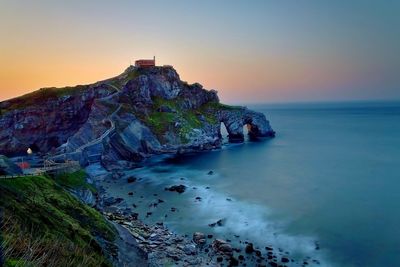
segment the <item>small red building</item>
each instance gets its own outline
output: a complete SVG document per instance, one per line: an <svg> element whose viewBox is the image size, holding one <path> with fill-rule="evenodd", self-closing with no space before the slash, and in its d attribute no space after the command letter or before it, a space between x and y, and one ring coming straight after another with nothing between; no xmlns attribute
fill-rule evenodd
<svg viewBox="0 0 400 267"><path fill-rule="evenodd" d="M30 168L30 164L27 162L20 162L16 164L22 169L29 169Z"/></svg>
<svg viewBox="0 0 400 267"><path fill-rule="evenodd" d="M142 68L150 67L154 67L155 65L155 56L152 60L150 59L144 59L136 60L135 62L135 66L138 67L144 67Z"/></svg>

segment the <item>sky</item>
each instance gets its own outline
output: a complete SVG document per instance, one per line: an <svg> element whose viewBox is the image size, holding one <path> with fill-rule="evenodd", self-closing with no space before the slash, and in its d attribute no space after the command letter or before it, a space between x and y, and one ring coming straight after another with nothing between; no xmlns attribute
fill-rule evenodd
<svg viewBox="0 0 400 267"><path fill-rule="evenodd" d="M71 0L67 1L47 0L26 1L20 0L0 0L0 101L30 92L42 87L62 86L93 83L119 74L137 59L155 57L158 65L173 65L182 79L190 83L199 82L206 88L218 90L221 102L232 103L364 100L400 100L400 1L392 0L371 1L367 0L295 0L291 1L247 0L185 0L133 1Z"/></svg>

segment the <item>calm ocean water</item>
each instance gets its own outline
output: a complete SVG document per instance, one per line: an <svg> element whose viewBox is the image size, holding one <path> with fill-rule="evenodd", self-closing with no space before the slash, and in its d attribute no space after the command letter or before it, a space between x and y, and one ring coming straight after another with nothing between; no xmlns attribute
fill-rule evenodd
<svg viewBox="0 0 400 267"><path fill-rule="evenodd" d="M135 191L135 197L127 198L128 204L136 203L143 219L149 222L164 221L169 228L190 235L195 231L211 233L218 237L229 238L236 234L241 240L250 239L260 246L270 245L283 248L299 261L308 256L320 261L322 266L400 266L400 103L324 103L314 104L259 105L250 107L266 114L277 134L276 138L260 142L247 142L242 145L227 145L222 150L192 155L161 162L132 172L141 179L136 183L128 185L123 181L105 185L117 195L126 196L128 191ZM190 188L182 195L164 191L164 187L174 184L185 184ZM224 218L226 224L222 227L209 228L208 224ZM155 208L149 208L150 204L159 198L166 201ZM150 210L154 213L147 218L143 216ZM170 207L178 208L176 212L171 212ZM206 174L212 169L213 175Z"/></svg>

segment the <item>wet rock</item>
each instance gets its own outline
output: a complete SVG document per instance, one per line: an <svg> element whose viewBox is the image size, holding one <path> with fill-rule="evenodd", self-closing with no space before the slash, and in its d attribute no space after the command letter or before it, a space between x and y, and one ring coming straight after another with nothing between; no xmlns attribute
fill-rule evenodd
<svg viewBox="0 0 400 267"><path fill-rule="evenodd" d="M190 244L185 246L184 245L183 251L184 251L186 255L195 255L197 254L196 247L194 245Z"/></svg>
<svg viewBox="0 0 400 267"><path fill-rule="evenodd" d="M282 263L288 263L289 261L289 259L285 257L282 257L281 260Z"/></svg>
<svg viewBox="0 0 400 267"><path fill-rule="evenodd" d="M137 220L139 215L138 213L131 213L130 219L135 220Z"/></svg>
<svg viewBox="0 0 400 267"><path fill-rule="evenodd" d="M211 175L215 174L214 173L213 171L210 171L206 174Z"/></svg>
<svg viewBox="0 0 400 267"><path fill-rule="evenodd" d="M113 172L111 177L113 180L117 180L121 178L123 175L123 173L122 173L118 171L119 172Z"/></svg>
<svg viewBox="0 0 400 267"><path fill-rule="evenodd" d="M240 261L246 260L245 259L243 255L239 255L238 258Z"/></svg>
<svg viewBox="0 0 400 267"><path fill-rule="evenodd" d="M267 247L269 246L265 247L266 250L271 251L274 249L271 247Z"/></svg>
<svg viewBox="0 0 400 267"><path fill-rule="evenodd" d="M209 224L210 227L221 226L223 226L225 223L225 219L219 219L217 222Z"/></svg>
<svg viewBox="0 0 400 267"><path fill-rule="evenodd" d="M229 266L238 266L239 265L239 261L234 257L232 256L229 261Z"/></svg>
<svg viewBox="0 0 400 267"><path fill-rule="evenodd" d="M210 239L214 237L213 236L212 234L208 234L207 237L208 238Z"/></svg>
<svg viewBox="0 0 400 267"><path fill-rule="evenodd" d="M118 198L110 197L108 198L103 199L103 205L107 207L108 206L110 206L118 204L124 201L123 200L122 198Z"/></svg>
<svg viewBox="0 0 400 267"><path fill-rule="evenodd" d="M133 196L133 192L129 192L128 194L129 196Z"/></svg>
<svg viewBox="0 0 400 267"><path fill-rule="evenodd" d="M135 177L131 176L127 178L127 183L133 183L138 179Z"/></svg>
<svg viewBox="0 0 400 267"><path fill-rule="evenodd" d="M203 199L200 197L196 197L195 200L197 201L201 201Z"/></svg>
<svg viewBox="0 0 400 267"><path fill-rule="evenodd" d="M195 232L193 235L193 240L196 244L200 245L204 245L206 242L206 237L204 233L199 232Z"/></svg>
<svg viewBox="0 0 400 267"><path fill-rule="evenodd" d="M168 191L174 192L173 191L177 192L181 194L181 193L185 192L186 188L186 186L184 185L172 185L174 186L166 187L165 190Z"/></svg>
<svg viewBox="0 0 400 267"><path fill-rule="evenodd" d="M239 248L233 248L234 251L238 253L242 252L241 251L241 249Z"/></svg>
<svg viewBox="0 0 400 267"><path fill-rule="evenodd" d="M213 240L212 247L216 252L220 253L230 256L234 255L233 254L233 250L231 245L225 241L220 239Z"/></svg>
<svg viewBox="0 0 400 267"><path fill-rule="evenodd" d="M149 205L150 209L152 207L156 208L158 205L157 201L156 203L150 203Z"/></svg>
<svg viewBox="0 0 400 267"><path fill-rule="evenodd" d="M254 252L254 248L252 243L248 243L245 248L245 252L249 254L253 253Z"/></svg>

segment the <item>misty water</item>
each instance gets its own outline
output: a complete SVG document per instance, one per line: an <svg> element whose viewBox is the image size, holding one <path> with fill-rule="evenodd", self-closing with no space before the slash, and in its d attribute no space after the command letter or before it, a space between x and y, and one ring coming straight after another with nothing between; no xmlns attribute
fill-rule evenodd
<svg viewBox="0 0 400 267"><path fill-rule="evenodd" d="M125 179L103 184L114 194L125 198L129 206L137 205L133 210L140 213L140 218L151 223L163 221L171 230L191 236L193 232L198 231L231 240L234 245L238 245L239 241L250 240L261 248L269 245L282 249L299 263L308 256L321 262L321 266L400 266L400 103L362 103L322 104L289 104L261 105L250 107L266 114L277 134L276 138L257 142L248 141L239 145L226 145L220 150L165 159L155 159L145 167L129 172L139 179L134 183L128 185ZM165 187L178 184L189 186L184 194L166 191ZM213 227L207 225L224 218L224 225ZM149 207L159 199L165 201L154 207ZM128 192L134 192L134 196L128 196ZM146 217L147 212L153 213Z"/></svg>

